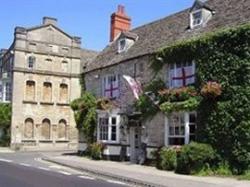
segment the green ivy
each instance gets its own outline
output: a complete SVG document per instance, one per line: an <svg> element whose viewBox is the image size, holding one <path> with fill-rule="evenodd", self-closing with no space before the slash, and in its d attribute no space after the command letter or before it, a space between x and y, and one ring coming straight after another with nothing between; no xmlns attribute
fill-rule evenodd
<svg viewBox="0 0 250 187"><path fill-rule="evenodd" d="M196 110L199 104L199 100L195 97L192 97L187 100L178 102L165 102L160 105L160 107L161 111L162 111L167 114L174 112L183 111L192 111Z"/></svg>
<svg viewBox="0 0 250 187"><path fill-rule="evenodd" d="M0 103L0 127L3 131L3 135L0 139L0 146L9 146L10 140L10 133L11 117L11 106L10 104Z"/></svg>
<svg viewBox="0 0 250 187"><path fill-rule="evenodd" d="M233 28L225 29L188 40L179 42L161 49L155 55L155 57L151 64L151 68L157 73L162 69L165 64L177 63L194 60L196 64L196 90L201 90L202 86L209 81L215 81L221 85L223 92L218 98L210 98L202 97L200 101L194 98L184 101L184 103L177 103L166 102L161 104L161 109L167 113L178 110L181 108L188 110L197 107L198 127L197 131L198 141L210 144L216 149L222 158L228 162L232 171L239 174L249 169L250 165L250 92L250 23Z"/></svg>

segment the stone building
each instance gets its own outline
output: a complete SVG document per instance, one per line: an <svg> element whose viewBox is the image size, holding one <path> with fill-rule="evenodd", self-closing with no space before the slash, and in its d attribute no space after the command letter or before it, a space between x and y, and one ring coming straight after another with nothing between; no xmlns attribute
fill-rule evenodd
<svg viewBox="0 0 250 187"><path fill-rule="evenodd" d="M194 134L196 122L196 112L186 112L167 117L160 113L150 120L145 121L137 120L138 116L133 107L135 99L131 90L127 82L123 79L123 75L128 75L141 82L142 86L149 82L156 77L149 66L152 55L161 48L168 46L176 42L199 36L205 33L213 32L219 29L231 27L250 22L250 1L242 0L215 0L201 1L197 0L191 8L182 11L134 29L130 29L130 19L126 14L122 6L118 6L118 11L111 16L111 34L110 43L98 55L91 63L85 64L85 79L86 89L94 94L98 97L107 97L116 103L116 108L108 111L98 111L97 140L105 144L104 155L110 158L120 158L124 156L130 157L130 161L138 162L142 148L142 143L146 144L147 156L150 157L150 152L162 146L175 145L180 145L188 143L195 138ZM183 86L183 80L172 80L172 75L177 73L178 68L188 69L192 75L195 73L195 66L194 62L188 63L182 63L171 66L164 66L160 73L155 75L165 81L167 87L173 88ZM194 83L195 78L184 77L186 84ZM169 133L173 127L184 133Z"/></svg>
<svg viewBox="0 0 250 187"><path fill-rule="evenodd" d="M26 150L59 149L75 149L78 144L78 133L74 119L74 116L69 104L73 100L79 97L81 91L79 77L81 70L81 57L85 61L90 60L96 53L85 49L81 49L81 38L69 35L62 30L57 25L57 19L48 17L44 17L41 25L29 28L19 27L15 27L14 40L10 48L6 51L1 59L3 65L2 72L3 92L3 101L10 101L12 105L11 142L11 148Z"/></svg>

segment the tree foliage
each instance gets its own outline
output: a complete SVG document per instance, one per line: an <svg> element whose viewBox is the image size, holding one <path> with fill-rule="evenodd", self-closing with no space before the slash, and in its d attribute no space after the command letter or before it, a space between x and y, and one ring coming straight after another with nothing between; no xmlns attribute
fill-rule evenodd
<svg viewBox="0 0 250 187"><path fill-rule="evenodd" d="M71 107L74 112L75 119L77 126L77 128L83 132L85 136L87 143L93 143L94 141L94 132L96 128L96 122L97 124L96 118L96 114L97 104L96 99L92 94L88 92L84 92L81 97L73 101L72 100Z"/></svg>

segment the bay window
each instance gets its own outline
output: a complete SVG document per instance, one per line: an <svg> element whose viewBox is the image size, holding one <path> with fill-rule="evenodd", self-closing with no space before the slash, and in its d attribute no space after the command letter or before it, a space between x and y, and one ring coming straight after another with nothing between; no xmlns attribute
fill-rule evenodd
<svg viewBox="0 0 250 187"><path fill-rule="evenodd" d="M109 142L114 143L119 141L119 121L120 117L117 115L113 116L99 116L98 121L98 127L97 132L98 140L102 142Z"/></svg>
<svg viewBox="0 0 250 187"><path fill-rule="evenodd" d="M195 140L196 122L196 113L194 112L181 112L179 113L173 113L166 117L165 122L165 144L166 146L173 145L182 145L190 143L190 141L194 141Z"/></svg>

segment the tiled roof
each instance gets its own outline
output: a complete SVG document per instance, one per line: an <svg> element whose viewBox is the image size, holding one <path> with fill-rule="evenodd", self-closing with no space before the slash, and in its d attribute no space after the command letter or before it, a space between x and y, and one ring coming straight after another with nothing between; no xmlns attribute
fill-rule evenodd
<svg viewBox="0 0 250 187"><path fill-rule="evenodd" d="M189 25L190 11L192 9L187 9L177 13L156 21L150 23L134 29L128 33L133 33L139 37L135 42L133 46L127 51L123 53L117 53L117 40L111 43L101 52L97 56L92 62L87 65L86 71L92 71L96 69L102 68L116 64L122 62L124 62L129 59L139 57L143 55L151 54L163 47L168 46L180 40L184 40L192 37L197 36L203 33L212 32L218 29L226 27L233 27L245 23L250 22L250 0L207 0L204 5L206 8L208 7L214 11L214 14L212 18L205 26L198 28L190 29Z"/></svg>

